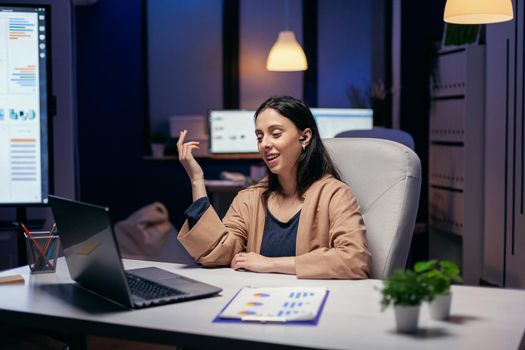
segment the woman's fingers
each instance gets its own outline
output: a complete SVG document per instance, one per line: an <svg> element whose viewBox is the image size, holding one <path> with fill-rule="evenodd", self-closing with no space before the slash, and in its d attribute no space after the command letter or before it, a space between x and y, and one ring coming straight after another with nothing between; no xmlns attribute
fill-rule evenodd
<svg viewBox="0 0 525 350"><path fill-rule="evenodd" d="M194 149L198 149L200 144L199 142L188 142L186 143L185 143L183 147L185 152L191 151L190 152L194 150ZM187 152L186 155L188 155Z"/></svg>
<svg viewBox="0 0 525 350"><path fill-rule="evenodd" d="M193 156L192 152L196 149L200 149L200 142L196 141L191 141L185 142L188 133L187 129L180 132L179 139L177 143L178 157L183 167L188 175L192 181L196 179L203 180L204 178L203 170ZM202 188L198 189L205 194L205 190Z"/></svg>
<svg viewBox="0 0 525 350"><path fill-rule="evenodd" d="M177 146L182 146L184 143L185 138L187 134L187 130L182 130L184 131L181 131L179 135L179 139L177 143Z"/></svg>
<svg viewBox="0 0 525 350"><path fill-rule="evenodd" d="M192 156L191 152L195 149L199 149L200 142L196 141L192 141L186 142L185 141L188 131L186 130L182 130L179 135L179 139L177 143L177 147L179 155L179 160L186 160L192 158Z"/></svg>
<svg viewBox="0 0 525 350"><path fill-rule="evenodd" d="M183 151L183 146L185 138L187 132L186 130L182 130L179 135L179 139L176 145L177 145L177 149L179 156L179 160L181 155Z"/></svg>
<svg viewBox="0 0 525 350"><path fill-rule="evenodd" d="M199 147L198 143L196 144L185 144L183 148L183 154L182 159L186 159L193 158L192 151L195 149L199 149Z"/></svg>
<svg viewBox="0 0 525 350"><path fill-rule="evenodd" d="M256 253L252 252L247 253L241 252L234 257L232 265L235 270L245 270L255 272L271 272L271 259Z"/></svg>
<svg viewBox="0 0 525 350"><path fill-rule="evenodd" d="M241 269L245 269L247 265L247 262L248 258L247 253L243 252L236 254L233 258L231 263L231 267L236 270Z"/></svg>
<svg viewBox="0 0 525 350"><path fill-rule="evenodd" d="M189 145L185 148L187 148L187 151L189 155L193 156L192 152L196 149L200 149L199 145Z"/></svg>
<svg viewBox="0 0 525 350"><path fill-rule="evenodd" d="M179 155L179 159L182 160L186 159L188 155L188 150L192 151L194 149L199 149L200 142L198 141L194 141L184 142L185 138L187 134L187 130L183 130L185 131L180 132L180 136L177 145Z"/></svg>
<svg viewBox="0 0 525 350"><path fill-rule="evenodd" d="M236 270L241 269L246 269L246 265L247 265L245 260L239 261L241 260L237 260L232 266L232 268Z"/></svg>

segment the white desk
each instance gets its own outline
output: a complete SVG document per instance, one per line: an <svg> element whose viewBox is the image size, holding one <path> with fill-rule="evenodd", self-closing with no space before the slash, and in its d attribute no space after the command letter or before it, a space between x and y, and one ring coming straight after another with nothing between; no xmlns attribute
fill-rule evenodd
<svg viewBox="0 0 525 350"><path fill-rule="evenodd" d="M237 272L227 268L219 269L185 268L181 265L125 260L127 269L153 265L224 288L221 296L140 310L128 311L78 288L71 281L62 258L56 274L29 276L28 266L0 273L0 275L22 273L26 279L25 285L0 286L0 322L80 334L106 336L157 343L180 344L191 347L208 348L237 348L264 349L289 347L347 349L382 349L386 348L409 349L515 349L524 347L523 338L525 327L525 291L466 287L453 287L452 319L447 323L429 320L427 307L423 307L420 320L420 332L415 335L401 335L396 333L392 308L382 313L379 306L380 292L374 287L381 287L381 282L376 280L348 281L298 280L294 276ZM213 319L239 288L246 285L259 286L326 286L331 290L318 326L270 324L250 324L212 323Z"/></svg>

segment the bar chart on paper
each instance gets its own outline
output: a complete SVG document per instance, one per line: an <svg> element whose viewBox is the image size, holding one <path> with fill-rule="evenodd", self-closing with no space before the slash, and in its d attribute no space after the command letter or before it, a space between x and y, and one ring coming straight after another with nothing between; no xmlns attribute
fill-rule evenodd
<svg viewBox="0 0 525 350"><path fill-rule="evenodd" d="M260 288L244 287L238 293L219 315L219 318L226 319L237 319L243 321L270 322L310 321L315 320L321 311L322 307L327 295L328 290L323 287L276 287Z"/></svg>

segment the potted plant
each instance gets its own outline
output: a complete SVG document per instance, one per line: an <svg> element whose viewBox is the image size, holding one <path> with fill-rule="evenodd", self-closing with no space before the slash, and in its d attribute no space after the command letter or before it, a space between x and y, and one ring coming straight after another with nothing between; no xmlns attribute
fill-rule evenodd
<svg viewBox="0 0 525 350"><path fill-rule="evenodd" d="M391 125L389 105L391 97L391 91L385 87L383 80L377 80L363 90L362 86L350 85L346 90L346 94L352 108L371 108L373 111L374 127L391 127Z"/></svg>
<svg viewBox="0 0 525 350"><path fill-rule="evenodd" d="M422 274L418 274L411 270L405 270L398 269L389 277L383 281L384 285L382 292L382 301L381 299L382 310L386 309L388 306L393 305L395 314L396 324L396 328L398 332L407 333L416 332L418 323L420 306L422 302L428 298L428 290Z"/></svg>
<svg viewBox="0 0 525 350"><path fill-rule="evenodd" d="M158 158L162 157L164 155L165 143L167 139L167 138L164 132L160 131L155 131L151 136L151 148L153 157Z"/></svg>
<svg viewBox="0 0 525 350"><path fill-rule="evenodd" d="M448 261L429 260L416 263L414 267L415 272L421 276L428 289L429 312L432 319L443 320L448 318L450 314L451 302L452 294L451 296L450 287L453 282L458 283L462 281L461 277L459 275L460 269L455 263Z"/></svg>

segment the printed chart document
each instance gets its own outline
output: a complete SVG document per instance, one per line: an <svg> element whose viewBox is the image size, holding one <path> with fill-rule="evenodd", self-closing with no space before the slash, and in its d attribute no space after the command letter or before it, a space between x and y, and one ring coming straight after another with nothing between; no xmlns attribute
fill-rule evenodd
<svg viewBox="0 0 525 350"><path fill-rule="evenodd" d="M243 287L232 299L218 316L219 320L229 319L234 320L261 322L282 322L305 321L312 321L317 319L320 313L328 292L327 288L321 287L271 287L263 288Z"/></svg>

